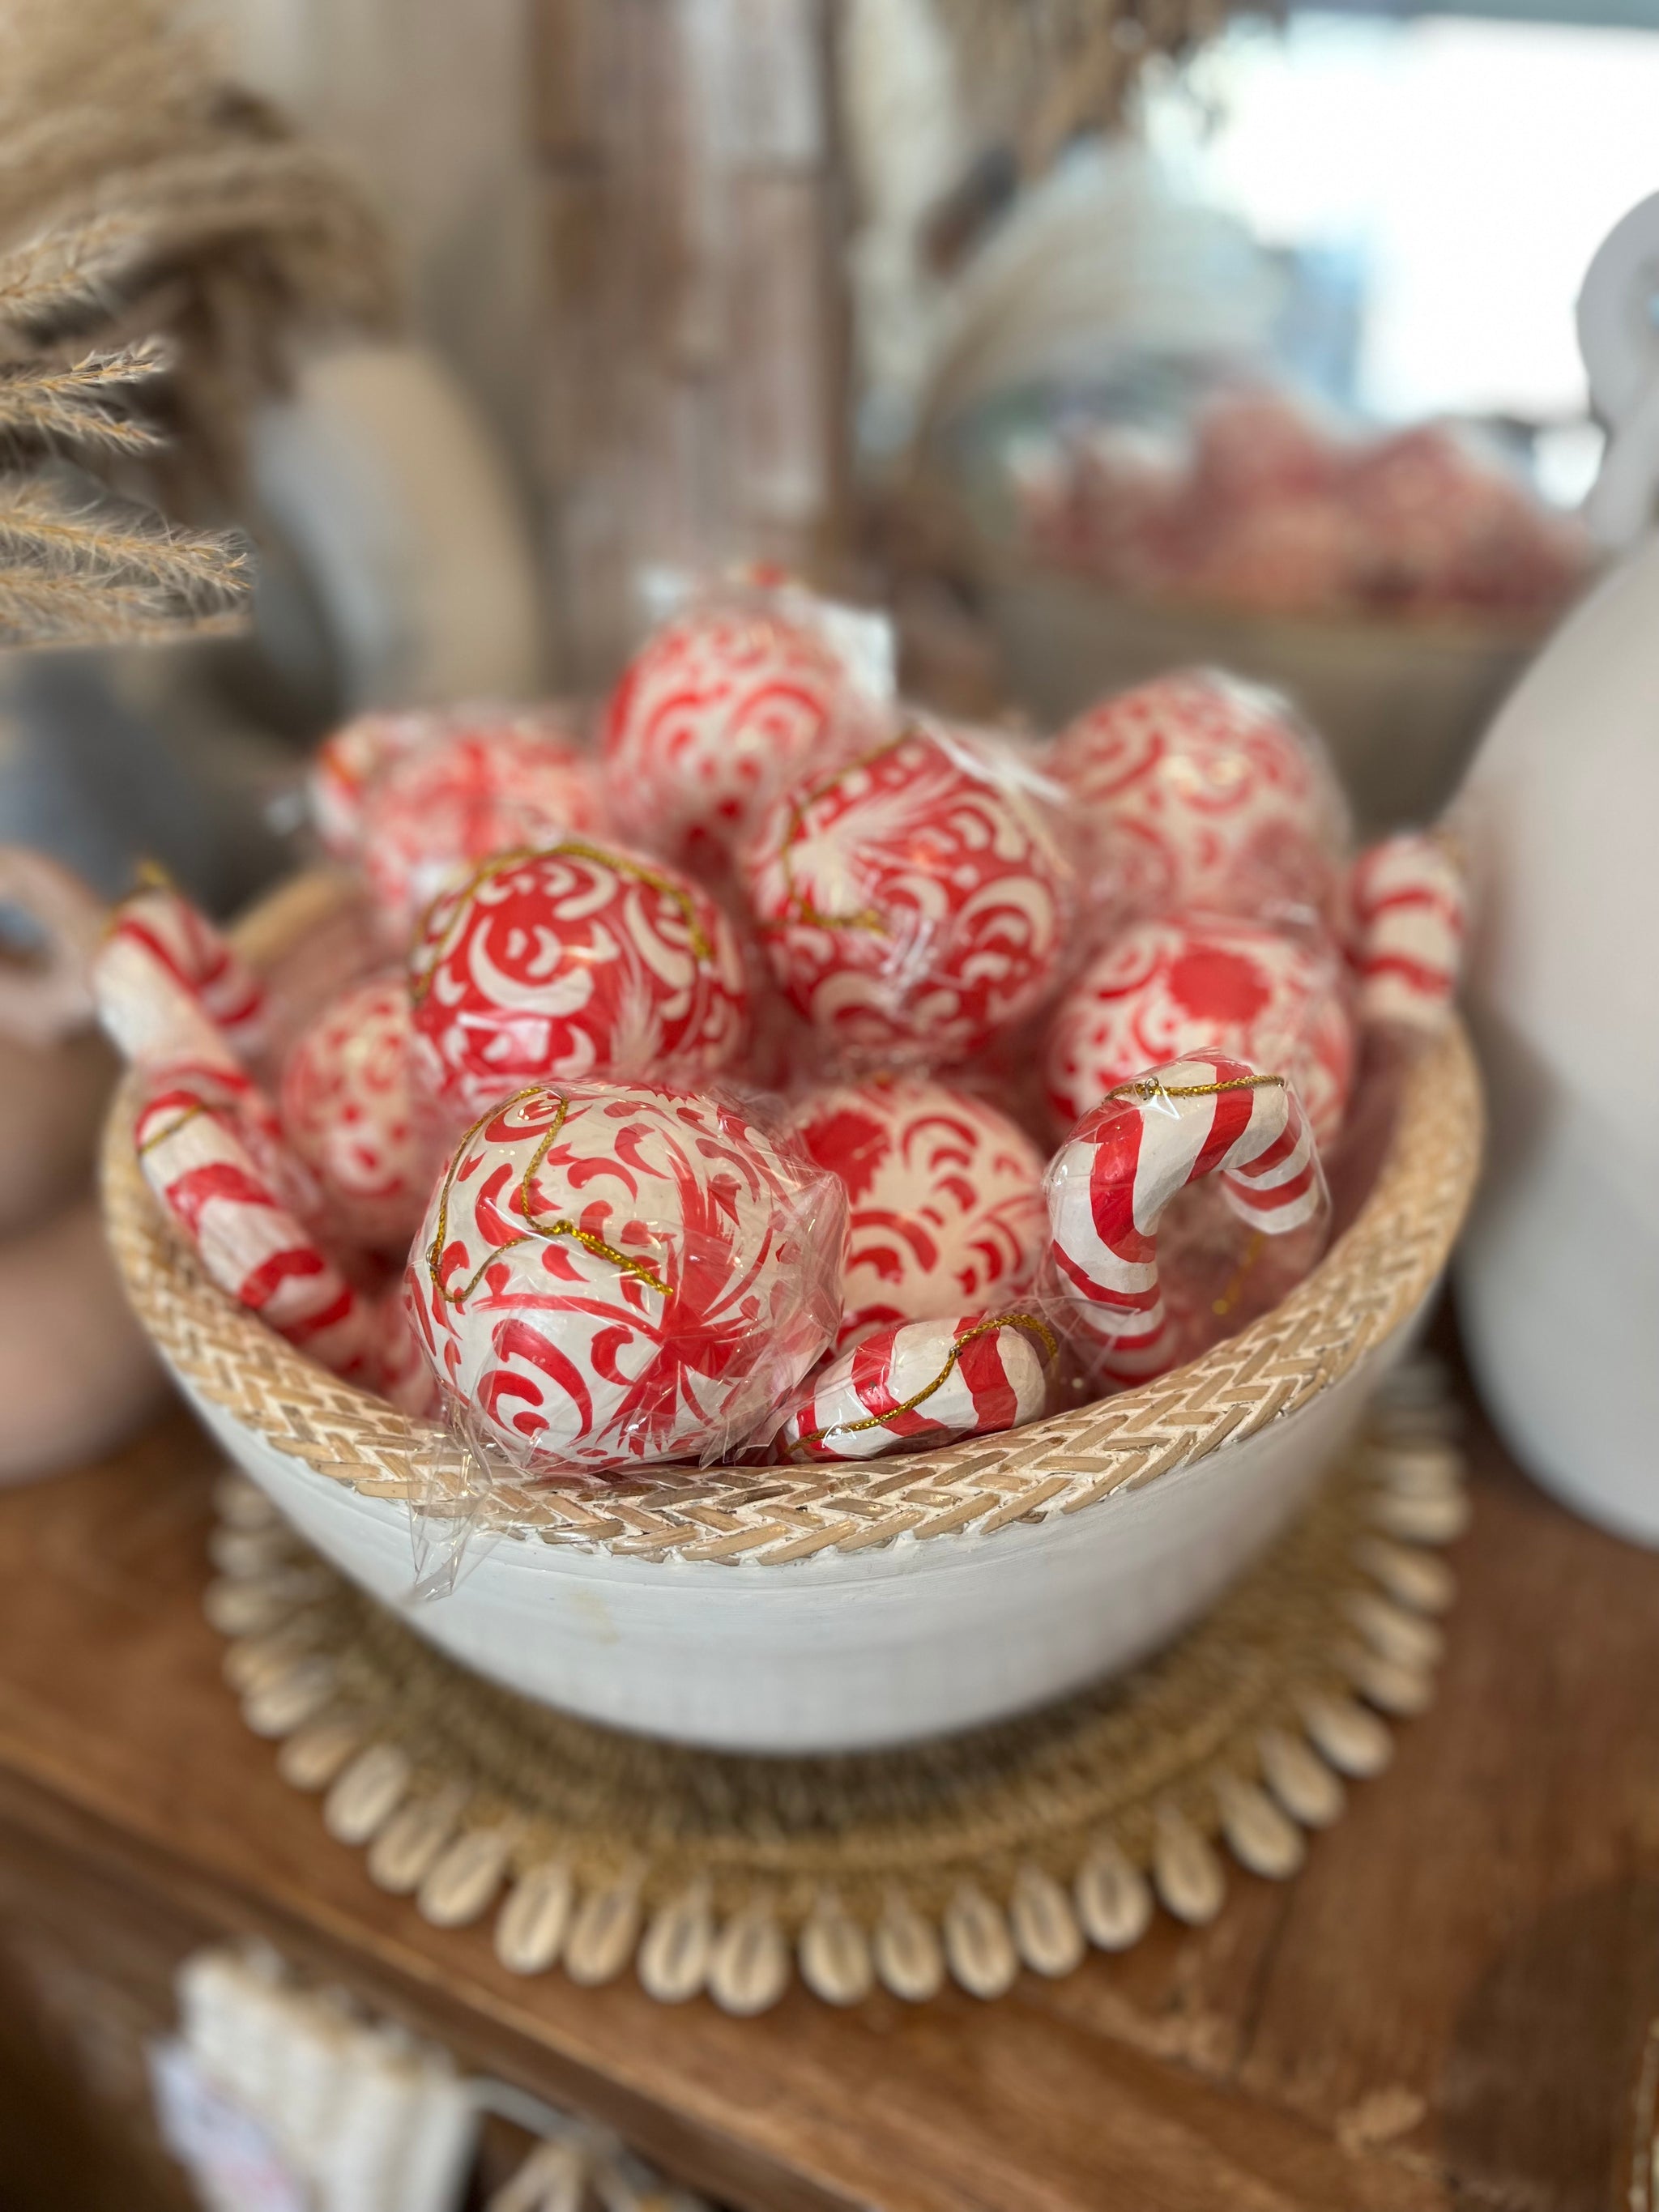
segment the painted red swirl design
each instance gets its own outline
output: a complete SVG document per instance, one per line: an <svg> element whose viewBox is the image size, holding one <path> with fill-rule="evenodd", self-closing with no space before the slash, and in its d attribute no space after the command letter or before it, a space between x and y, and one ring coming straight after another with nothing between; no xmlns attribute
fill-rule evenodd
<svg viewBox="0 0 1659 2212"><path fill-rule="evenodd" d="M405 1248L421 1218L430 1186L410 1089L409 990L401 976L354 986L331 1003L297 1040L284 1066L280 1101L283 1132L294 1150L316 1176L341 1231L352 1240L375 1246Z"/></svg>
<svg viewBox="0 0 1659 2212"><path fill-rule="evenodd" d="M719 866L750 830L765 803L821 744L847 685L843 666L826 643L802 627L762 609L734 608L695 610L659 630L630 663L610 702L602 742L606 805L622 833L687 864Z"/></svg>
<svg viewBox="0 0 1659 2212"><path fill-rule="evenodd" d="M570 841L541 853L486 863L463 890L441 900L428 915L410 963L415 991L414 1047L417 1073L440 1098L472 1115L531 1081L665 1076L694 1082L730 1063L744 1042L747 1009L740 950L716 902L683 876L623 852Z"/></svg>
<svg viewBox="0 0 1659 2212"><path fill-rule="evenodd" d="M831 1178L814 1175L736 1112L708 1098L656 1085L538 1086L501 1104L468 1132L434 1195L405 1279L409 1306L428 1358L451 1401L518 1462L540 1474L573 1467L599 1470L696 1455L714 1441L732 1444L797 1384L826 1346L834 1328L845 1201Z"/></svg>
<svg viewBox="0 0 1659 2212"><path fill-rule="evenodd" d="M783 795L769 812L748 860L747 889L776 977L799 1011L845 1049L872 1056L896 1055L945 1063L966 1058L1038 1006L1053 981L1073 904L1074 873L1041 799L1004 773L966 738L920 726L819 782Z"/></svg>
<svg viewBox="0 0 1659 2212"><path fill-rule="evenodd" d="M1319 1141L1328 1146L1340 1129L1354 1079L1354 1033L1340 962L1327 948L1249 922L1218 920L1203 922L1146 921L1126 930L1088 966L1061 1000L1050 1031L1047 1056L1048 1094L1059 1126L1069 1127L1118 1085L1162 1062L1216 1053L1285 1073L1295 1084Z"/></svg>
<svg viewBox="0 0 1659 2212"><path fill-rule="evenodd" d="M851 1206L848 1249L842 1279L842 1340L871 1325L976 1311L1024 1296L1034 1279L1047 1237L1047 1215L1042 1191L1042 1159L1024 1133L997 1109L970 1094L921 1080L881 1079L828 1088L811 1095L791 1115L791 1129L810 1157L845 1184Z"/></svg>
<svg viewBox="0 0 1659 2212"><path fill-rule="evenodd" d="M1206 671L1168 676L1102 701L1067 726L1049 752L1046 769L1078 799L1091 852L1091 902L1116 919L1189 909L1249 915L1276 904L1297 904L1330 913L1346 832L1346 811L1334 773L1274 696Z"/></svg>

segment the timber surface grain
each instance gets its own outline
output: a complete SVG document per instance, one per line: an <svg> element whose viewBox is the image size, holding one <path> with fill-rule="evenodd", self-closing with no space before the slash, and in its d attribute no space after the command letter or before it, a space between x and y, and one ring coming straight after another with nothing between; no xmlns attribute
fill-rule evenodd
<svg viewBox="0 0 1659 2212"><path fill-rule="evenodd" d="M286 1788L219 1677L223 1646L200 1615L214 1454L181 1414L111 1462L0 1498L0 1931L12 1972L104 2011L160 2021L173 1960L191 1943L235 1929L264 1932L303 1969L345 1981L484 2067L610 2122L682 2179L748 2212L871 2206L902 2212L1647 2212L1653 2116L1639 2094L1659 1994L1659 1561L1573 1522L1522 1481L1476 1420L1474 1528L1453 1554L1462 1588L1437 1706L1399 1731L1395 1762L1312 1847L1304 1875L1283 1887L1236 1875L1220 1920L1199 1933L1162 1921L1139 1950L1051 1984L1029 1975L989 2007L954 1991L916 2011L882 1996L836 2014L797 1990L762 2021L729 2021L706 2001L664 2009L627 1979L600 1991L511 1977L495 1962L487 1928L444 1934L368 1882L362 1855L325 1837L316 1802Z"/></svg>

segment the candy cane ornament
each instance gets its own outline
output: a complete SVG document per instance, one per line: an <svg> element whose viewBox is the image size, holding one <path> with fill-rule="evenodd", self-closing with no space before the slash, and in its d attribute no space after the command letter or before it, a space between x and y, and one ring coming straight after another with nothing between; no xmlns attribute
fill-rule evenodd
<svg viewBox="0 0 1659 2212"><path fill-rule="evenodd" d="M777 1433L777 1449L787 1460L854 1460L939 1445L967 1437L1001 1432L1040 1417L1046 1410L1051 1372L1059 1350L1054 1333L1038 1314L1023 1311L899 1323L878 1329L825 1364Z"/></svg>
<svg viewBox="0 0 1659 2212"><path fill-rule="evenodd" d="M1358 1013L1364 1026L1396 1025L1431 1034L1449 1020L1459 979L1468 924L1467 888L1455 853L1449 840L1434 833L1403 832L1370 848L1355 861L1347 884L1346 951L1355 981Z"/></svg>
<svg viewBox="0 0 1659 2212"><path fill-rule="evenodd" d="M145 887L115 908L105 939L93 963L93 987L101 1026L125 1058L134 1064L152 1066L163 1058L204 1045L206 1034L216 1035L228 1053L240 1060L258 1050L264 1040L264 990L259 980L211 922L173 887L158 884Z"/></svg>
<svg viewBox="0 0 1659 2212"><path fill-rule="evenodd" d="M374 1311L280 1199L259 1165L234 1106L216 1099L206 1084L164 1078L144 1100L135 1122L135 1143L145 1180L217 1286L336 1375L374 1386L380 1379L377 1340L380 1327Z"/></svg>
<svg viewBox="0 0 1659 2212"><path fill-rule="evenodd" d="M1050 1255L1059 1290L1103 1378L1118 1382L1156 1376L1185 1357L1164 1300L1157 1241L1163 1216L1178 1192L1215 1175L1227 1207L1252 1231L1275 1238L1316 1222L1328 1212L1329 1200L1315 1140L1296 1091L1281 1075L1259 1073L1243 1061L1216 1055L1170 1062L1119 1087L1086 1115L1051 1163L1045 1180L1051 1231Z"/></svg>

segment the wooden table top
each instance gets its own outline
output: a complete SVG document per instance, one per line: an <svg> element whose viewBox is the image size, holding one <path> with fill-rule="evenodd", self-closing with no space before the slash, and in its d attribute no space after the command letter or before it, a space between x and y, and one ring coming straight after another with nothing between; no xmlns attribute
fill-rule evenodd
<svg viewBox="0 0 1659 2212"><path fill-rule="evenodd" d="M369 1883L361 1854L325 1837L316 1802L287 1789L219 1678L223 1647L200 1615L213 1452L180 1413L112 1462L0 1498L0 1820L167 1891L217 1929L263 1929L295 1957L349 1972L366 1993L511 2078L611 2122L684 2179L753 2212L824 2206L1032 2212L1419 2212L1419 2207L1553 2212L1649 2204L1632 2178L1650 2168L1659 2001L1659 1561L1573 1522L1516 1476L1485 1430L1474 1431L1476 1520L1454 1556L1462 1587L1437 1707L1401 1730L1393 1769L1364 1786L1290 1886L1236 1876L1220 1920L1200 1933L1162 1921L1141 1948L1052 1984L1029 1975L989 2006L954 1990L916 2010L882 1996L836 2014L798 1989L760 2021L731 2021L703 1999L672 2011L647 2001L631 1980L584 1992L556 1973L521 1982L496 1965L486 1928L443 1934Z"/></svg>

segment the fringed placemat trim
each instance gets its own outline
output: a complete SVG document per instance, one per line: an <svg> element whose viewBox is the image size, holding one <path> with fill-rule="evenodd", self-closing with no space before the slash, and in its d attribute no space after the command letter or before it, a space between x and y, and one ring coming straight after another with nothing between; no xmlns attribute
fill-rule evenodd
<svg viewBox="0 0 1659 2212"><path fill-rule="evenodd" d="M305 1551L256 1486L238 1474L222 1480L208 1615L232 1640L225 1670L256 1733L282 1741L280 1771L295 1787L321 1794L329 1832L366 1850L371 1877L442 1928L473 1923L494 1909L497 1955L511 1970L600 1984L633 1964L644 1989L665 2003L707 1992L730 2013L758 2014L780 2000L794 1972L825 2002L853 2004L877 1985L920 2002L951 1980L981 1998L1006 1991L1021 1967L1062 1977L1094 1948L1121 1951L1141 1938L1158 1904L1180 1921L1201 1926L1223 1908L1228 1858L1265 1879L1286 1880L1303 1864L1308 1834L1340 1816L1349 1782L1377 1774L1390 1758L1389 1724L1429 1704L1454 1580L1434 1549L1462 1532L1468 1516L1455 1409L1432 1363L1406 1368L1372 1411L1366 1437L1291 1534L1197 1628L1133 1674L1019 1719L908 1749L830 1759L765 1759L699 1751L610 1732L525 1701L460 1669Z"/></svg>

